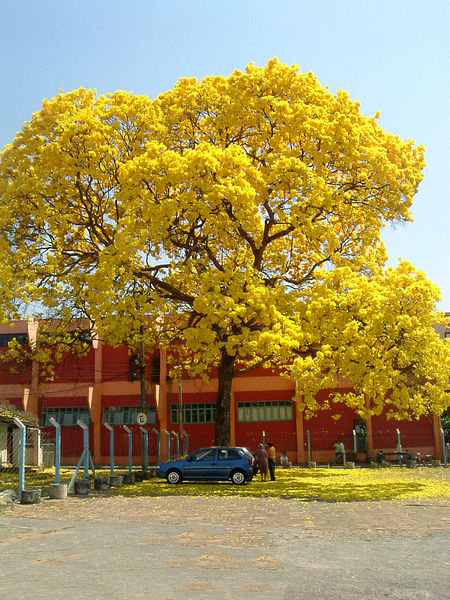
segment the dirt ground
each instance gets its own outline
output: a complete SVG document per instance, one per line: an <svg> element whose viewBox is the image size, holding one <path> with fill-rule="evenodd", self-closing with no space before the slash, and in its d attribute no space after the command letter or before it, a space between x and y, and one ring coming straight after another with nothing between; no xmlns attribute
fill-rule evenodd
<svg viewBox="0 0 450 600"><path fill-rule="evenodd" d="M79 598L148 598L152 600L249 600L305 600L316 598L327 600L388 599L445 600L450 598L448 583L450 514L448 502L415 500L335 503L229 497L73 497L63 500L44 500L38 505L10 505L0 513L0 597L5 600L20 598L66 598L69 593Z"/></svg>
<svg viewBox="0 0 450 600"><path fill-rule="evenodd" d="M155 521L161 523L206 523L213 525L245 526L258 524L297 528L310 532L318 531L333 533L353 531L364 532L407 533L416 537L427 536L433 531L450 531L450 502L406 500L396 501L330 503L326 502L304 502L295 500L199 497L128 497L70 496L66 501L44 499L39 505L23 505L15 503L4 510L3 516L19 518L49 519L77 521L103 521L144 522Z"/></svg>

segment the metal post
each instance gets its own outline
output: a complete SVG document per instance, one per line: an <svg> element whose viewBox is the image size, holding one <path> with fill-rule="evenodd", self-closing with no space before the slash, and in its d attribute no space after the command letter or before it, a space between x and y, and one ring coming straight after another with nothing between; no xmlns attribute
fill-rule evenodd
<svg viewBox="0 0 450 600"><path fill-rule="evenodd" d="M77 464L74 472L67 488L69 492L72 488L76 478L79 468L81 464L85 458L86 453L86 449L84 449Z"/></svg>
<svg viewBox="0 0 450 600"><path fill-rule="evenodd" d="M442 427L440 428L441 436L442 449L443 457L443 462L445 467L447 467L447 454L445 442L445 436L443 428Z"/></svg>
<svg viewBox="0 0 450 600"><path fill-rule="evenodd" d="M179 435L174 431L170 432L173 434L176 440L176 446L177 458L179 458L180 454L179 449L180 451L179 439Z"/></svg>
<svg viewBox="0 0 450 600"><path fill-rule="evenodd" d="M61 427L59 423L52 417L49 418L50 422L55 428L55 483L60 485L60 474L61 452Z"/></svg>
<svg viewBox="0 0 450 600"><path fill-rule="evenodd" d="M185 430L183 430L184 440L184 455L188 454L189 450L189 436Z"/></svg>
<svg viewBox="0 0 450 600"><path fill-rule="evenodd" d="M357 438L355 429L353 429L353 449L355 458L356 460L357 448Z"/></svg>
<svg viewBox="0 0 450 600"><path fill-rule="evenodd" d="M346 468L346 452L344 444L343 445L343 467Z"/></svg>
<svg viewBox="0 0 450 600"><path fill-rule="evenodd" d="M94 464L92 458L91 454L89 452L89 460L91 467L94 479L96 478L96 473Z"/></svg>
<svg viewBox="0 0 450 600"><path fill-rule="evenodd" d="M21 498L21 493L25 486L24 478L25 476L25 460L26 438L26 427L18 418L14 418L14 422L20 429L19 456L19 480L18 493L19 501Z"/></svg>
<svg viewBox="0 0 450 600"><path fill-rule="evenodd" d="M397 437L397 445L398 459L399 465L401 465L402 458L401 454L402 450L400 434L400 432L398 428L396 429Z"/></svg>
<svg viewBox="0 0 450 600"><path fill-rule="evenodd" d="M83 430L83 448L84 466L83 479L88 481L89 477L89 429L87 425L82 420L78 420L77 423Z"/></svg>
<svg viewBox="0 0 450 600"><path fill-rule="evenodd" d="M157 437L157 464L161 463L160 462L160 435L159 431L155 428L152 428Z"/></svg>
<svg viewBox="0 0 450 600"><path fill-rule="evenodd" d="M146 428L142 426L141 425L140 429L142 433L143 446L142 453L142 462L143 470L146 471L148 470L148 433Z"/></svg>
<svg viewBox="0 0 450 600"><path fill-rule="evenodd" d="M109 430L110 434L110 476L113 477L114 475L114 430L112 426L107 423L104 423L104 426Z"/></svg>
<svg viewBox="0 0 450 600"><path fill-rule="evenodd" d="M311 465L311 449L310 436L310 432L311 431L307 430L307 444L308 462L308 467L312 466Z"/></svg>
<svg viewBox="0 0 450 600"><path fill-rule="evenodd" d="M169 460L170 460L171 456L171 440L170 433L165 429L163 429L167 436L167 455L166 459Z"/></svg>
<svg viewBox="0 0 450 600"><path fill-rule="evenodd" d="M131 472L132 470L132 432L130 428L126 425L123 425L123 428L127 431L128 435L128 471Z"/></svg>

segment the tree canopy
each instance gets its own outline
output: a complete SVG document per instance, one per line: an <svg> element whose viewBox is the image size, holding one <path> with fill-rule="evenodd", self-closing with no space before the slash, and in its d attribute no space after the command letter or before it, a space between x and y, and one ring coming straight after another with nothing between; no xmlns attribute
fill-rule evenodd
<svg viewBox="0 0 450 600"><path fill-rule="evenodd" d="M78 89L49 99L3 151L0 164L0 257L4 266L0 275L0 286L4 299L0 317L11 318L21 302L37 302L64 320L87 316L101 337L114 344L124 341L145 322L148 341L153 344L179 340L184 365L193 374L204 374L217 365L219 375L216 444L229 440L229 405L232 378L241 370L261 364L275 367L298 382L299 404L311 412L318 408L314 394L322 387L334 389L339 378L349 378L355 393L335 397L364 414L379 412L387 402L392 415L403 416L442 410L449 369L448 349L431 327L444 318L434 310L440 291L409 263L385 270L386 252L379 233L386 224L411 220L411 203L423 175L424 148L382 130L375 117L366 117L345 91L329 92L313 75L271 59L265 67L251 65L226 77L185 78L155 99L123 91L98 96L94 90Z"/></svg>

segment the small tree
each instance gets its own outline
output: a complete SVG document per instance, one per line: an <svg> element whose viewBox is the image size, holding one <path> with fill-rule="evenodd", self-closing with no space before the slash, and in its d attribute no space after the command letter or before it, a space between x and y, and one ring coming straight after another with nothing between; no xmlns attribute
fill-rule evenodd
<svg viewBox="0 0 450 600"><path fill-rule="evenodd" d="M350 376L356 391L342 399L362 414L379 411L388 396L393 414L417 414L443 406L448 354L430 326L443 318L433 311L438 290L407 264L384 273L385 252L379 233L386 223L410 220L410 205L422 176L423 148L385 132L372 117L363 116L346 92L329 93L311 74L272 60L263 68L252 65L227 77L182 80L155 100L121 91L97 97L93 90L80 89L48 99L3 154L0 166L0 254L5 265L0 277L4 297L3 314L10 317L18 299L37 301L65 320L88 316L102 338L114 344L124 340L148 318L146 335L152 343L179 340L185 368L203 376L215 365L219 374L215 444L228 444L231 388L236 373L263 363L296 378L304 405L315 411L314 393L322 386L334 387L339 377ZM427 343L426 357L419 349Z"/></svg>

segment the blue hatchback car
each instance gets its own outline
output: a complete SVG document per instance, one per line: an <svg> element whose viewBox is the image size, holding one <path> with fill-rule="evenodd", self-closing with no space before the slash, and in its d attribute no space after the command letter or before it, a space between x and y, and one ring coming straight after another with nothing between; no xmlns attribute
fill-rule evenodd
<svg viewBox="0 0 450 600"><path fill-rule="evenodd" d="M252 479L255 460L253 454L245 447L209 447L199 449L184 458L169 461L159 464L157 470L157 476L166 478L169 483L175 484L180 483L184 480L200 480L204 479L225 480L230 480L237 485L241 485Z"/></svg>

